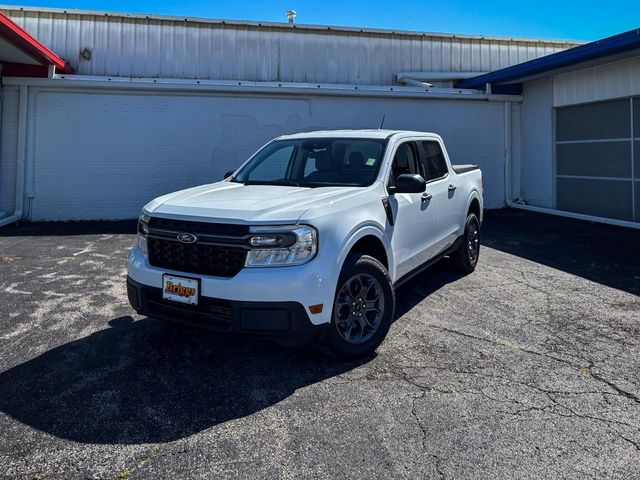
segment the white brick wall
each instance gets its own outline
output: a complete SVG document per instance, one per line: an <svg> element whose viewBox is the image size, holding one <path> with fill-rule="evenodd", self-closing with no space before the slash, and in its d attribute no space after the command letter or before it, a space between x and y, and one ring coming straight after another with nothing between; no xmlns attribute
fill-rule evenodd
<svg viewBox="0 0 640 480"><path fill-rule="evenodd" d="M385 113L385 128L433 131L442 134L454 163L478 163L484 169L488 208L503 206L503 104L486 102L353 98L194 94L163 94L81 91L33 91L31 95L28 159L34 166L34 195L31 218L35 220L107 218L134 218L144 204L156 196L182 188L220 180L225 171L236 167L264 143L281 134L327 128L375 128Z"/></svg>

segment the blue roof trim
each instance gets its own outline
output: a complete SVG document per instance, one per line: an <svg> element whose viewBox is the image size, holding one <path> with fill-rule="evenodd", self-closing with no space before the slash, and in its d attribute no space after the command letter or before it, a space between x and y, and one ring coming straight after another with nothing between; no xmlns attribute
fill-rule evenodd
<svg viewBox="0 0 640 480"><path fill-rule="evenodd" d="M456 88L474 88L483 87L487 83L502 83L509 82L548 71L631 50L640 48L640 29L636 29L583 45L562 51L475 77L469 78L456 83Z"/></svg>

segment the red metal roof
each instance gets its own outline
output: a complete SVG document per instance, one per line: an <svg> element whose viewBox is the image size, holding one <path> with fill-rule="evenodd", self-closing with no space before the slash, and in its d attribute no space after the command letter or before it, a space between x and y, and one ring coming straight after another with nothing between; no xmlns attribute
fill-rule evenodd
<svg viewBox="0 0 640 480"><path fill-rule="evenodd" d="M19 63L3 62L3 66L2 75L9 76L42 76L43 71L45 77L49 65L54 65L58 71L69 74L74 72L73 68L68 63L31 35L24 29L3 13L0 12L0 37L41 65L35 65Z"/></svg>

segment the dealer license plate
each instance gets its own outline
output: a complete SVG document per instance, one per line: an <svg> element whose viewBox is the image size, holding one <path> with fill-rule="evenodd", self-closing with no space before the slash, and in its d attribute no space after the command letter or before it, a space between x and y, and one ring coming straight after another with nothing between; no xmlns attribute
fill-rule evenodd
<svg viewBox="0 0 640 480"><path fill-rule="evenodd" d="M193 305L198 305L199 289L199 281L196 279L192 279L165 274L163 277L163 287L162 291L164 300L165 300Z"/></svg>

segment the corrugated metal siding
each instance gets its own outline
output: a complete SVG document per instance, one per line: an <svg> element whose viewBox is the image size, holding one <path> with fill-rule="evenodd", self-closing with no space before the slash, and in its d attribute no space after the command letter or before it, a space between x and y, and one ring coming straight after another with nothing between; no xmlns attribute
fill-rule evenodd
<svg viewBox="0 0 640 480"><path fill-rule="evenodd" d="M69 61L79 74L107 76L181 78L385 85L394 84L394 75L401 71L490 71L552 53L576 45L568 42L520 40L461 36L303 26L289 27L285 25L213 21L145 16L123 16L93 12L67 12L50 9L12 9L5 7L3 11L54 51ZM86 47L94 52L89 62L80 58L80 51Z"/></svg>
<svg viewBox="0 0 640 480"><path fill-rule="evenodd" d="M554 78L554 106L564 106L573 104L584 103L631 96L640 95L640 56L634 58L604 65L596 66L559 75Z"/></svg>

